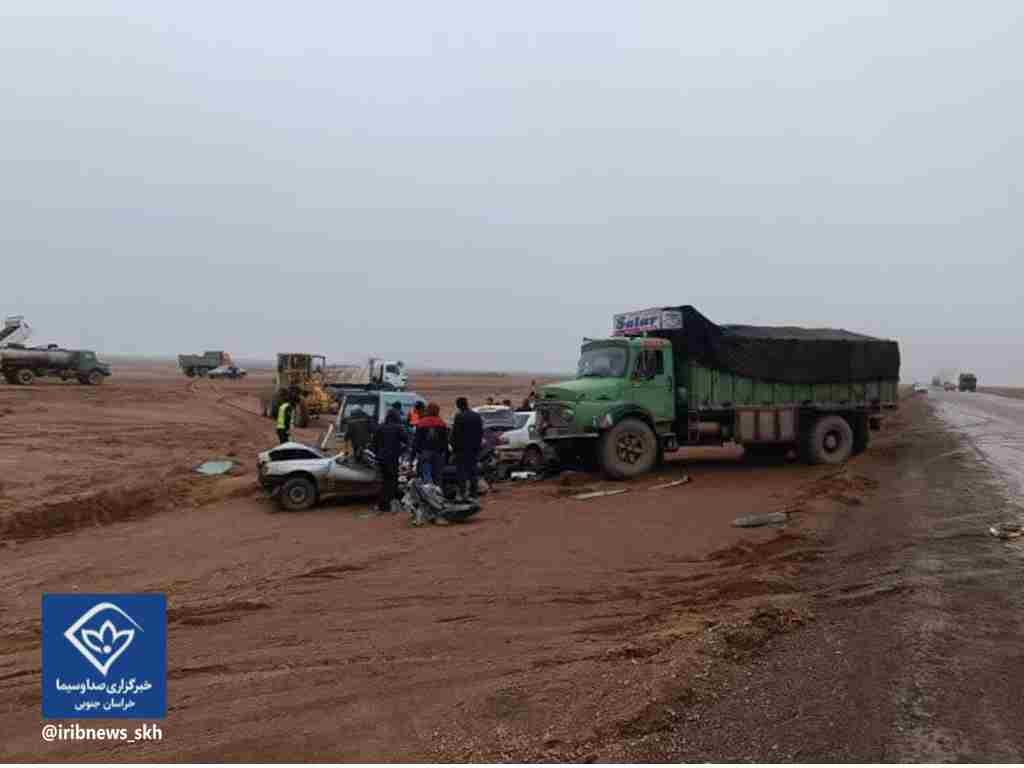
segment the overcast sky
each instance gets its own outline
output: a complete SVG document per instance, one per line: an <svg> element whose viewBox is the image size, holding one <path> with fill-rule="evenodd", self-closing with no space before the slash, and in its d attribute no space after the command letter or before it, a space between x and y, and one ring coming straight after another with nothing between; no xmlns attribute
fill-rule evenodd
<svg viewBox="0 0 1024 768"><path fill-rule="evenodd" d="M120 353L169 354L224 347L239 357L269 358L278 351L322 352L334 361L356 361L371 353L431 366L543 371L572 368L581 336L606 334L615 311L691 302L716 322L837 326L900 340L905 381L943 369L974 368L983 383L1024 384L1022 203L1024 190L1024 5L1018 2L444 2L91 2L5 2L0 11L0 250L0 313L24 312L38 330L34 340Z"/></svg>

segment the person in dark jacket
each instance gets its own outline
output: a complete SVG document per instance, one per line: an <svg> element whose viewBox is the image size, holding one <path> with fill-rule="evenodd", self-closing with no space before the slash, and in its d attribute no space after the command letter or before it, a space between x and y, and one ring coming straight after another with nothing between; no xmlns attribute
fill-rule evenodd
<svg viewBox="0 0 1024 768"><path fill-rule="evenodd" d="M392 503L398 495L398 483L399 461L408 443L408 434L399 414L393 410L388 411L385 422L374 434L374 449L382 479L382 485L378 503L378 511L392 511Z"/></svg>
<svg viewBox="0 0 1024 768"><path fill-rule="evenodd" d="M363 461L365 449L372 443L372 427L369 415L358 406L353 409L349 416L345 428L345 436L350 445L353 458L357 461Z"/></svg>
<svg viewBox="0 0 1024 768"><path fill-rule="evenodd" d="M464 500L467 494L471 497L478 496L478 462L483 440L483 421L481 415L470 409L467 398L461 397L455 402L458 410L453 423L452 432L452 443L455 454L459 498Z"/></svg>
<svg viewBox="0 0 1024 768"><path fill-rule="evenodd" d="M426 408L425 414L418 419L413 442L413 452L417 459L417 468L420 479L427 483L440 484L441 474L448 451L449 431L447 424L440 418L439 406L432 402Z"/></svg>

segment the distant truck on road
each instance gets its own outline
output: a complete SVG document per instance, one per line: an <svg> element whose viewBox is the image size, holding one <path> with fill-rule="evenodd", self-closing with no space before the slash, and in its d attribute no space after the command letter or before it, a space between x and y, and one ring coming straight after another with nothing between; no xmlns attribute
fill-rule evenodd
<svg viewBox="0 0 1024 768"><path fill-rule="evenodd" d="M219 367L232 365L231 357L227 352L220 350L206 351L201 355L183 354L178 356L179 368L189 377L204 376L214 369Z"/></svg>
<svg viewBox="0 0 1024 768"><path fill-rule="evenodd" d="M558 452L563 461L576 459L595 464L613 478L631 478L651 470L669 452L684 446L715 445L734 440L751 455L781 455L793 448L809 463L839 464L868 447L870 430L879 428L884 410L897 407L900 358L898 343L840 330L716 325L689 305L626 313L614 316L612 338L584 339L576 379L543 386L536 404L538 435Z"/></svg>
<svg viewBox="0 0 1024 768"><path fill-rule="evenodd" d="M960 373L958 380L958 389L962 392L975 392L977 385L977 377L972 373Z"/></svg>
<svg viewBox="0 0 1024 768"><path fill-rule="evenodd" d="M11 384L29 385L38 377L58 377L63 380L76 379L83 385L99 385L112 373L109 365L98 360L95 353L89 350L72 350L62 349L56 346L28 348L18 345L13 345L4 348L0 353L0 368L6 381Z"/></svg>

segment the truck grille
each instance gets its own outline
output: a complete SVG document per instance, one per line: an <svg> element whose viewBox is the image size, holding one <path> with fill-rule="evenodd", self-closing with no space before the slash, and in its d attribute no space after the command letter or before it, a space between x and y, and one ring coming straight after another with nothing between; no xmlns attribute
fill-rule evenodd
<svg viewBox="0 0 1024 768"><path fill-rule="evenodd" d="M564 429L572 426L572 415L568 408L560 405L550 405L546 406L538 406L538 429L542 431L547 428Z"/></svg>

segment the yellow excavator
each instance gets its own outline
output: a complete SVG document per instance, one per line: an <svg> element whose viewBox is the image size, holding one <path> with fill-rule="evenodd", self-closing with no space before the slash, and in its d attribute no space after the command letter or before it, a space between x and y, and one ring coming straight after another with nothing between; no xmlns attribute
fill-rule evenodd
<svg viewBox="0 0 1024 768"><path fill-rule="evenodd" d="M297 394L298 401L293 420L296 427L306 427L312 419L329 412L334 400L325 386L327 379L327 364L325 356L305 353L278 353L274 383L274 390L261 398L264 415L275 419L280 401L281 390Z"/></svg>

